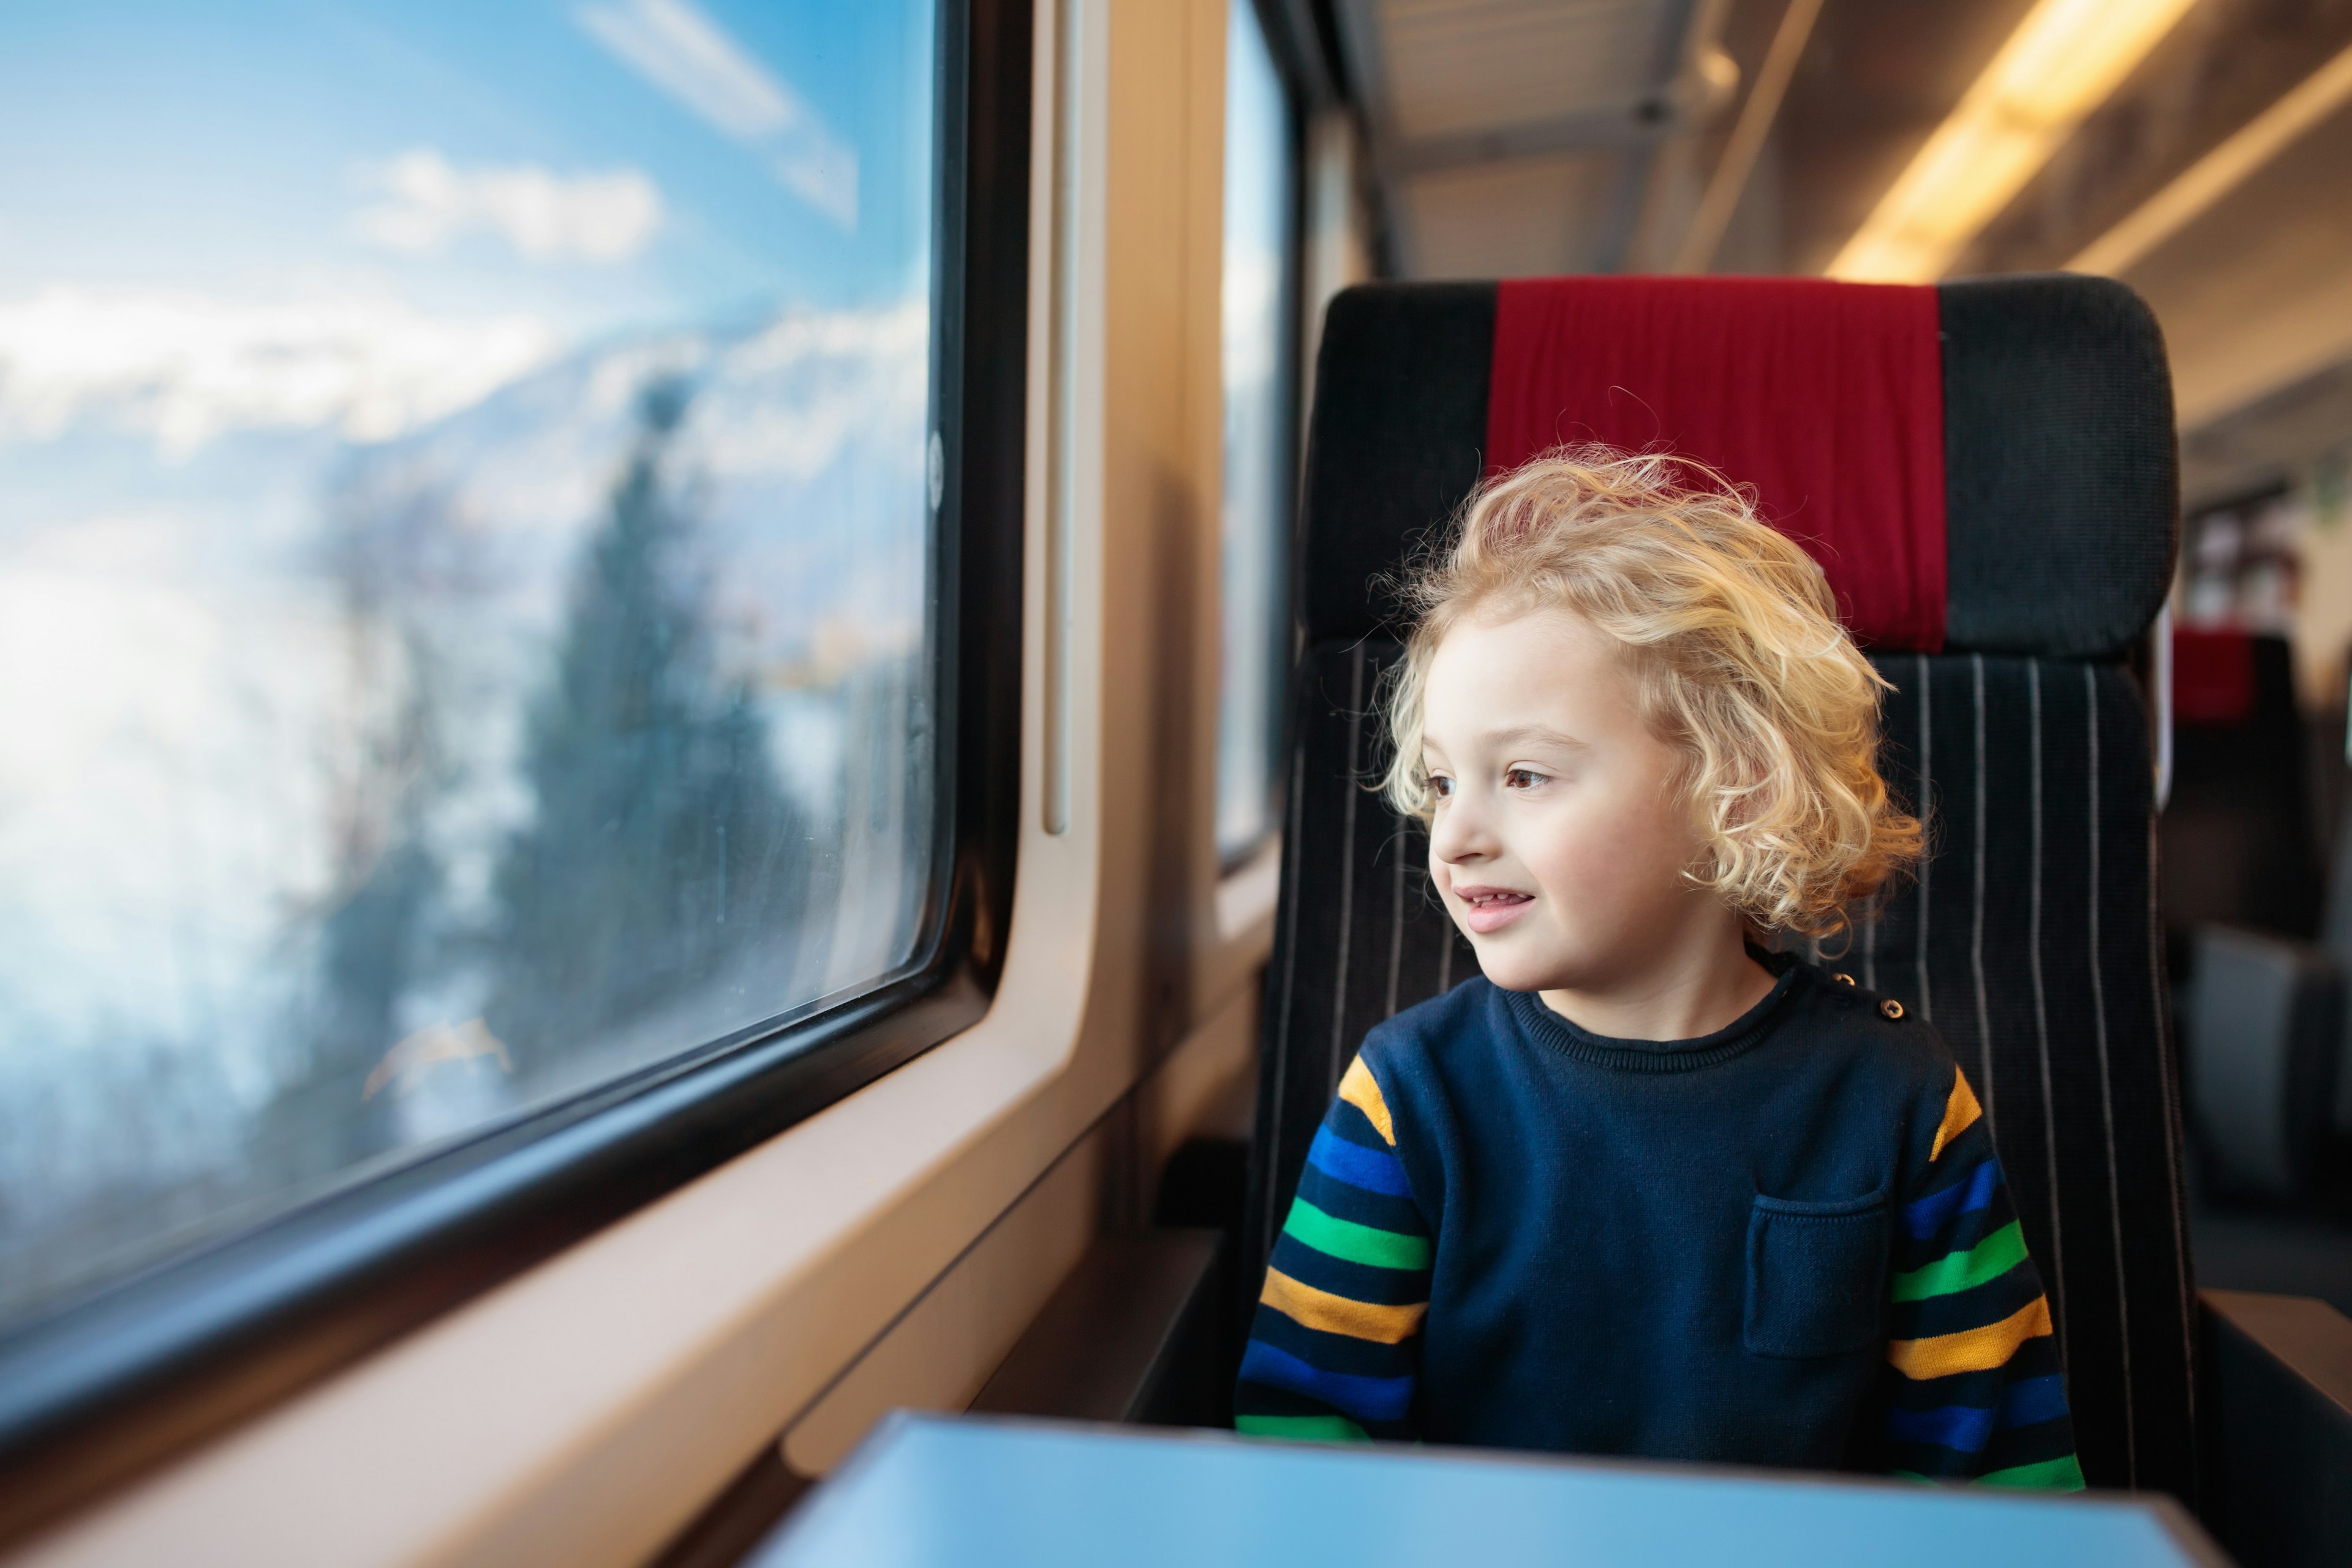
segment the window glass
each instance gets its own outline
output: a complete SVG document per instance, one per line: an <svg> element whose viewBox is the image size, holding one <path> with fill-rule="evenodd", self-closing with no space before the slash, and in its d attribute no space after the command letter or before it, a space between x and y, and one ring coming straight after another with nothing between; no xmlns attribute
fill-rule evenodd
<svg viewBox="0 0 2352 1568"><path fill-rule="evenodd" d="M1228 35L1222 312L1223 486L1221 545L1222 632L1215 831L1220 854L1230 859L1258 842L1272 827L1280 729L1280 684L1286 671L1289 637L1285 577L1293 482L1289 403L1294 146L1287 98L1252 0L1232 0Z"/></svg>
<svg viewBox="0 0 2352 1568"><path fill-rule="evenodd" d="M933 707L928 625L933 16L925 0L581 0L175 5L120 1L0 13L0 1322L21 1321L163 1256L563 1096L872 981L908 959L931 876Z"/></svg>

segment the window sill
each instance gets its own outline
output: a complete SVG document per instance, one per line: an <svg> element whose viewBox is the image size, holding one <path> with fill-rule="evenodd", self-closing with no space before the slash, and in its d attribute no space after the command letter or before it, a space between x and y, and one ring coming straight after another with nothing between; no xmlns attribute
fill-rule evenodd
<svg viewBox="0 0 2352 1568"><path fill-rule="evenodd" d="M852 1096L61 1528L9 1561L25 1566L204 1560L262 1564L641 1561L686 1520L710 1487L821 1397L844 1367L1129 1085L1134 1069L1108 1051L1079 1051L1096 1015L1104 1037L1122 1037L1114 1010L1133 1004L1071 982L1094 972L1093 850L1074 835L1024 845L1023 894L1059 918L1020 922L995 1005L982 1022Z"/></svg>

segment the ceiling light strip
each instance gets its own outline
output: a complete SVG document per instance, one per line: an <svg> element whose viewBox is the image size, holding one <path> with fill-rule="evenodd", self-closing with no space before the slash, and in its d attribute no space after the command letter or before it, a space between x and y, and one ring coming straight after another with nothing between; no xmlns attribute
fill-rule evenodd
<svg viewBox="0 0 2352 1568"><path fill-rule="evenodd" d="M2067 270L2114 275L2120 274L2200 216L2305 133L2352 99L2352 47L2347 47L2186 170L2069 261Z"/></svg>
<svg viewBox="0 0 2352 1568"><path fill-rule="evenodd" d="M1833 278L1927 283L1943 275L1963 249L2041 169L2085 117L2105 101L2168 32L2194 0L2040 0L1826 270Z"/></svg>

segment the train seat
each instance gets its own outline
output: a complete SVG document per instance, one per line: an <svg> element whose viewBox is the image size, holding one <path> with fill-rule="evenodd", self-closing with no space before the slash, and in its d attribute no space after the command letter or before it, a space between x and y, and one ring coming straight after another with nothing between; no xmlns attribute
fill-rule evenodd
<svg viewBox="0 0 2352 1568"><path fill-rule="evenodd" d="M1934 818L1934 858L1857 931L1837 965L1936 1023L1971 1078L1990 1119L2032 1250L2045 1271L2069 1370L2082 1463L2091 1484L2195 1494L2197 1308L2189 1255L2175 1068L2151 878L2152 780L2149 710L2128 662L2169 589L2177 532L2177 477L2168 371L2155 320L2129 289L2105 279L2051 275L1889 288L1806 279L1596 279L1358 287L1334 300L1322 337L1309 437L1297 600L1304 642L1292 695L1286 858L1265 1004L1258 1121L1240 1275L1258 1279L1318 1119L1366 1029L1471 973L1475 962L1426 886L1424 835L1364 787L1382 760L1372 700L1399 631L1382 577L1434 535L1481 476L1564 439L1667 448L1756 485L1765 515L1814 551L1870 656L1896 689L1885 712L1889 781Z"/></svg>
<svg viewBox="0 0 2352 1568"><path fill-rule="evenodd" d="M2322 903L2310 837L2305 725L2295 694L2289 639L2231 629L2181 629L2174 637L2175 771L2160 842L2169 950L2181 961L2177 977L2188 1121L2204 1192L2227 1200L2325 1199L2352 1134L2352 1039L2345 1029L2345 999L2352 956L2352 838L2340 831Z"/></svg>

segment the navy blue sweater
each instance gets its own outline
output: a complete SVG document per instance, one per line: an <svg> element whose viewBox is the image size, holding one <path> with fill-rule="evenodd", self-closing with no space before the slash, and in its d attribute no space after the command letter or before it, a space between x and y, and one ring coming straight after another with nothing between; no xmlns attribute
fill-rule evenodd
<svg viewBox="0 0 2352 1568"><path fill-rule="evenodd" d="M1413 1437L1434 1442L1825 1468L1845 1467L2047 1487L2081 1486L2050 1316L1973 1095L1942 1040L1927 1023L1811 965L1777 955L1772 993L1726 1030L1670 1044L1613 1040L1587 1033L1528 994L1474 979L1371 1031L1318 1134L1271 1264L1237 1393L1238 1426L1267 1436Z"/></svg>

